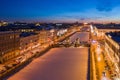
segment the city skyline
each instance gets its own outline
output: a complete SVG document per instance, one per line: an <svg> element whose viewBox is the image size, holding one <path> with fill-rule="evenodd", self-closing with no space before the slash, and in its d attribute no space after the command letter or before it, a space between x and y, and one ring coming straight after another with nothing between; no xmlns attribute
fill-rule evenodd
<svg viewBox="0 0 120 80"><path fill-rule="evenodd" d="M46 0L42 1L38 0L20 0L22 1L14 0L10 0L12 1L6 0L2 0L0 6L1 11L0 16L0 20L11 21L23 21L30 22L34 21L49 22L76 22L74 21L83 22L103 22L101 23L110 22L118 22L119 24L120 17L119 12L120 14L119 8L120 10L120 2L119 0L113 1L115 0L90 0L92 1L87 0L81 1L83 0L70 0L72 1L66 0Z"/></svg>
<svg viewBox="0 0 120 80"><path fill-rule="evenodd" d="M0 61L0 80L120 80L120 0L1 0L0 3Z"/></svg>

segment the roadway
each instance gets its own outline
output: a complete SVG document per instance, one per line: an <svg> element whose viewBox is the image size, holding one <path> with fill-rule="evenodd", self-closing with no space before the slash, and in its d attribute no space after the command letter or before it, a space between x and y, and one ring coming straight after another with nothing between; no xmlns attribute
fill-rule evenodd
<svg viewBox="0 0 120 80"><path fill-rule="evenodd" d="M38 58L33 60L31 63L21 70L12 76L7 79L8 80L89 80L89 70L88 63L89 65L88 61L89 57L88 52L89 52L87 47L85 48L54 48L49 51L42 56ZM79 37L81 41L82 40L87 41L89 38L89 33L83 32L77 32L79 33L75 33L72 37L71 35L71 40L73 40Z"/></svg>
<svg viewBox="0 0 120 80"><path fill-rule="evenodd" d="M100 41L97 41L98 39L96 35L95 36L93 32L91 35L91 36L93 40L94 40L96 41L92 43L92 47L91 48L93 53L96 59L94 64L97 64L95 65L96 71L97 71L95 75L99 75L96 77L101 80L107 79L105 80L110 80L110 77L109 70L108 70L105 68L107 65L105 61L105 56L104 58L105 50L103 44L102 45ZM107 75L103 76L103 72L107 73L105 74ZM101 51L99 50L97 49L101 49ZM99 44L99 48L98 46ZM94 54L94 53L95 53L96 54Z"/></svg>

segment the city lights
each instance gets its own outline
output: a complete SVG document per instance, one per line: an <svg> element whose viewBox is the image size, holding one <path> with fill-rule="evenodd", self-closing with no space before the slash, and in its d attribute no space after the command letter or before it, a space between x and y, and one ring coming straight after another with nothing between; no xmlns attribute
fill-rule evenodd
<svg viewBox="0 0 120 80"><path fill-rule="evenodd" d="M0 16L0 80L120 80L120 0L0 0L0 11L1 9Z"/></svg>

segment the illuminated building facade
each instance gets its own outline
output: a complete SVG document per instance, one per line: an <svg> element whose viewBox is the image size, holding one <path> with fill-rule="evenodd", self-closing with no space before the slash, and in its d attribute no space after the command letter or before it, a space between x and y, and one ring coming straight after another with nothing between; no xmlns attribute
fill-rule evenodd
<svg viewBox="0 0 120 80"><path fill-rule="evenodd" d="M114 34L117 32L108 32L110 33L106 33L105 36L105 50L107 54L107 58L113 63L110 64L112 64L115 72L119 73L120 61L120 43L119 45L120 41L120 35ZM120 33L119 31L118 33Z"/></svg>
<svg viewBox="0 0 120 80"><path fill-rule="evenodd" d="M3 26L7 26L8 24L8 23L4 21L0 21L0 27Z"/></svg>
<svg viewBox="0 0 120 80"><path fill-rule="evenodd" d="M0 63L2 63L13 58L18 56L19 54L19 46L20 42L19 39L20 41L19 33L18 32L8 31L6 32L0 32Z"/></svg>
<svg viewBox="0 0 120 80"><path fill-rule="evenodd" d="M96 35L99 41L100 40L101 40L105 38L105 33L110 32L120 31L120 29L114 28L110 28L110 29L106 27L107 28L103 27L100 27L92 26L94 35Z"/></svg>
<svg viewBox="0 0 120 80"><path fill-rule="evenodd" d="M43 30L39 32L39 42L41 45L49 42L50 40L49 39L50 35L50 31L48 30Z"/></svg>
<svg viewBox="0 0 120 80"><path fill-rule="evenodd" d="M20 54L24 54L24 53L33 49L39 46L39 35L37 34L29 33L27 34L26 32L24 36L24 34L20 36Z"/></svg>

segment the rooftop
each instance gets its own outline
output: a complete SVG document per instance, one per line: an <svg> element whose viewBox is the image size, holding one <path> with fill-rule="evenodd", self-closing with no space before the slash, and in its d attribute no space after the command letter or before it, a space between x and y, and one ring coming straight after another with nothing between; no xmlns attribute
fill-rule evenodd
<svg viewBox="0 0 120 80"><path fill-rule="evenodd" d="M25 37L35 35L38 33L30 32L22 32L20 35L20 37Z"/></svg>
<svg viewBox="0 0 120 80"><path fill-rule="evenodd" d="M120 43L120 32L110 32L105 34L109 35L114 41L116 41L118 43Z"/></svg>
<svg viewBox="0 0 120 80"><path fill-rule="evenodd" d="M7 34L19 33L20 32L14 31L0 31L0 35Z"/></svg>
<svg viewBox="0 0 120 80"><path fill-rule="evenodd" d="M112 23L108 24L94 24L94 26L95 26L99 29L120 29L120 24L117 24Z"/></svg>

